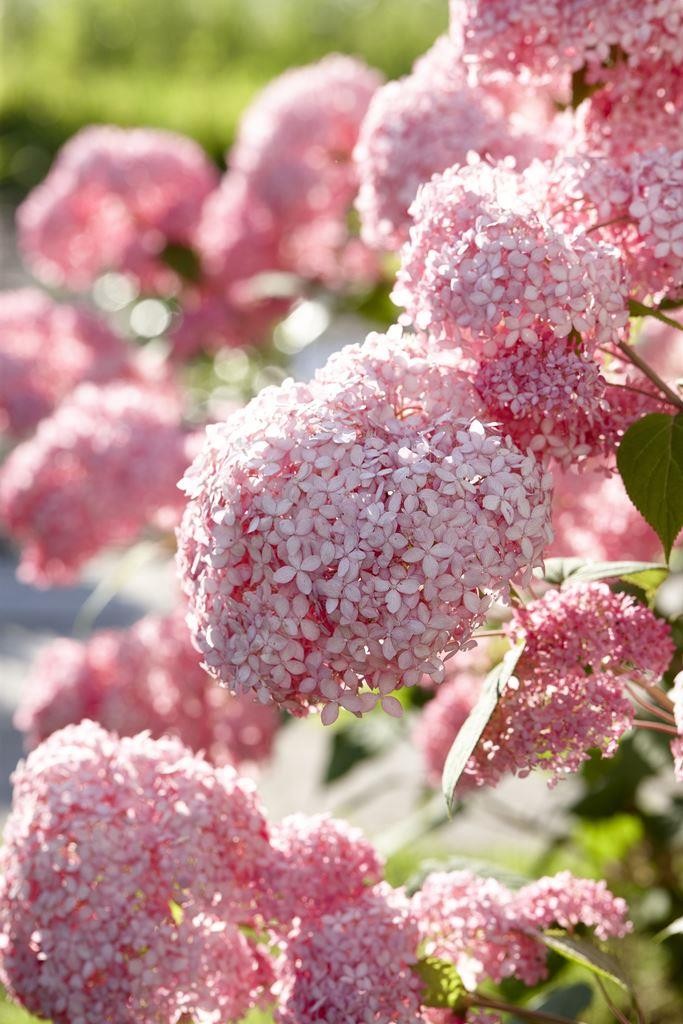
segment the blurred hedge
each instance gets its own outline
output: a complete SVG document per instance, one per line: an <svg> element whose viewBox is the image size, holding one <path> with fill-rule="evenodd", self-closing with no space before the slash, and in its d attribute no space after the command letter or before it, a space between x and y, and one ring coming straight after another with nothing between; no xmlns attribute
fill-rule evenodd
<svg viewBox="0 0 683 1024"><path fill-rule="evenodd" d="M239 114L251 97L264 83L288 67L312 61L333 50L359 55L392 78L408 70L415 57L426 49L447 23L447 0L114 0L5 0L2 9L2 71L0 75L0 186L18 195L42 178L57 147L82 125L94 122L158 125L195 136L218 160L232 139Z"/></svg>

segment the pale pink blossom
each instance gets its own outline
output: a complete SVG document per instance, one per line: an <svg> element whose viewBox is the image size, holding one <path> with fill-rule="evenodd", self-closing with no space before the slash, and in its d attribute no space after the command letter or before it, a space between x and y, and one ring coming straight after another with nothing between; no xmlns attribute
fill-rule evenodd
<svg viewBox="0 0 683 1024"><path fill-rule="evenodd" d="M612 937L623 937L631 931L631 925L627 918L628 907L625 901L610 892L605 882L574 877L569 871L563 871L552 877L545 877L527 884L515 893L512 903L514 911L520 919L539 929L558 927L571 933L580 925L593 929L597 938L604 941Z"/></svg>
<svg viewBox="0 0 683 1024"><path fill-rule="evenodd" d="M369 890L356 901L312 921L303 921L288 937L277 971L278 1008L276 1018L279 1024L311 1024L316 1021L332 1024L347 1024L351 1021L370 1021L374 1024L419 1024L422 982L412 968L416 961L420 935L406 898L400 890L393 890L384 884Z"/></svg>
<svg viewBox="0 0 683 1024"><path fill-rule="evenodd" d="M619 251L579 230L567 231L548 220L534 188L534 177L525 177L505 168L474 160L469 165L453 167L422 185L410 211L414 223L405 247L392 299L407 310L405 316L415 327L481 355L494 356L499 350L521 345L539 349L548 334L560 339L579 334L588 350L618 339L628 323L627 284Z"/></svg>
<svg viewBox="0 0 683 1024"><path fill-rule="evenodd" d="M515 610L510 630L513 638L526 644L514 676L502 695L464 772L463 787L496 785L505 774L525 776L536 767L552 773L550 784L579 769L591 749L599 749L605 758L615 755L620 738L633 724L634 710L626 684L655 685L667 668L674 650L669 625L628 595L612 593L606 584L593 583L552 590L530 605Z"/></svg>
<svg viewBox="0 0 683 1024"><path fill-rule="evenodd" d="M101 382L132 375L133 371L131 355L122 341L100 320L84 307L55 302L47 294L29 287L2 293L0 297L0 432L6 431L14 435L24 434L36 426L40 420L51 413L60 400L78 384L87 380Z"/></svg>
<svg viewBox="0 0 683 1024"><path fill-rule="evenodd" d="M452 962L460 973L466 988L475 989L484 979L499 982L512 976L531 986L547 975L547 950L541 941L540 932L552 924L571 932L579 925L594 929L598 938L621 937L630 931L625 902L611 894L604 883L574 877L568 871L551 878L545 877L514 892L494 878L483 878L465 870L449 873L437 872L429 875L419 891L411 899L411 909L418 922L426 954Z"/></svg>
<svg viewBox="0 0 683 1024"><path fill-rule="evenodd" d="M496 160L512 157L520 168L536 157L547 160L557 149L553 123L557 118L548 93L525 85L506 74L479 79L474 65L463 62L460 43L443 36L416 62L410 75L387 84L375 93L363 122L354 156L361 184L356 204L361 217L363 237L372 247L395 250L407 239L410 222L408 211L419 185L453 164L464 162L468 151L490 156Z"/></svg>
<svg viewBox="0 0 683 1024"><path fill-rule="evenodd" d="M381 75L353 57L332 54L317 63L287 71L268 85L259 95L242 117L234 147L229 154L230 175L241 174L257 202L270 214L276 233L279 265L306 278L318 278L334 286L354 277L371 281L378 273L377 262L349 232L347 220L358 186L357 173L351 157L370 98L381 83Z"/></svg>
<svg viewBox="0 0 683 1024"><path fill-rule="evenodd" d="M272 906L270 916L287 930L294 918L312 919L341 910L362 897L370 885L380 882L383 875L383 865L377 852L360 830L327 815L309 816L295 813L271 828L271 846L282 858L273 873Z"/></svg>
<svg viewBox="0 0 683 1024"><path fill-rule="evenodd" d="M675 725L679 735L671 741L671 748L674 761L674 771L676 780L683 783L683 672L681 672L674 678L674 684L669 694L670 697L673 702L673 709Z"/></svg>
<svg viewBox="0 0 683 1024"><path fill-rule="evenodd" d="M578 557L588 561L614 561L623 559L625 549L625 538L628 538L628 557L636 560L656 561L662 558L662 546L660 540L629 499L620 476L615 470L609 473L597 469L581 472L580 477L576 472L553 470L554 482L552 516L554 539L547 549L547 556Z"/></svg>
<svg viewBox="0 0 683 1024"><path fill-rule="evenodd" d="M85 644L71 639L57 639L42 649L33 665L15 716L15 726L23 732L29 750L56 730L87 718L120 735L133 735L146 729L155 737L174 735L193 751L202 752L214 763L255 764L269 758L279 722L276 710L246 697L236 697L217 685L200 666L200 656L192 646L182 608L166 616L147 616L129 629L96 632Z"/></svg>
<svg viewBox="0 0 683 1024"><path fill-rule="evenodd" d="M134 1024L176 1020L182 1011L215 1022L242 1016L256 1001L269 972L261 956L235 926L253 920L254 908L251 897L269 863L268 831L251 786L227 768L217 771L173 739L153 741L146 735L120 740L89 721L57 732L16 769L13 804L0 857L0 978L11 994L31 1012L61 1024Z"/></svg>
<svg viewBox="0 0 683 1024"><path fill-rule="evenodd" d="M17 212L19 246L33 273L49 285L79 290L88 288L99 275L110 269L133 276L143 288L163 292L173 291L178 281L162 257L166 244L191 245L203 201L216 186L218 173L200 147L187 137L157 130L106 125L83 128L60 151L47 177L27 198Z"/></svg>
<svg viewBox="0 0 683 1024"><path fill-rule="evenodd" d="M546 76L560 68L578 70L585 65L597 69L611 60L615 49L631 64L667 58L679 63L683 60L683 13L677 0L515 0L451 0L453 27L457 37L464 31L468 54L492 67L506 67L518 71L524 67L539 76Z"/></svg>
<svg viewBox="0 0 683 1024"><path fill-rule="evenodd" d="M392 690L419 682L424 672L442 679L442 650L467 645L474 627L484 619L492 597L505 594L510 580L531 570L548 541L548 481L532 456L523 455L505 438L473 418L471 388L446 359L439 389L432 395L428 386L439 372L439 350L424 355L411 340L402 353L396 336L371 335L365 345L346 348L310 385L289 383L265 390L224 424L209 427L205 447L183 479L188 505L179 534L179 570L190 601L190 625L209 671L235 692L255 692L263 702L273 700L297 714L322 705L324 722L332 722L340 705L359 715L380 701L387 712L399 712Z"/></svg>
<svg viewBox="0 0 683 1024"><path fill-rule="evenodd" d="M21 579L41 585L62 584L74 579L84 562L107 546L130 543L149 524L171 525L185 503L176 485L190 459L190 441L181 428L177 396L165 390L125 383L102 385L82 384L58 406L54 413L40 422L35 436L16 447L0 471L0 520L23 550L19 573Z"/></svg>

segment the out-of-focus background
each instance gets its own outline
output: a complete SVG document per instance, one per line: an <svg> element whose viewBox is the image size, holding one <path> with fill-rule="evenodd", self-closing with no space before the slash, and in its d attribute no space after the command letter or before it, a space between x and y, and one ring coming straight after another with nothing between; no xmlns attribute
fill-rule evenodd
<svg viewBox="0 0 683 1024"><path fill-rule="evenodd" d="M2 53L0 76L0 187L5 198L18 196L42 180L58 147L82 125L100 122L161 127L192 135L219 163L234 136L236 124L247 103L264 84L286 68L311 62L334 50L360 56L392 78L408 71L415 57L425 51L447 24L447 0L167 0L4 0L0 6Z"/></svg>

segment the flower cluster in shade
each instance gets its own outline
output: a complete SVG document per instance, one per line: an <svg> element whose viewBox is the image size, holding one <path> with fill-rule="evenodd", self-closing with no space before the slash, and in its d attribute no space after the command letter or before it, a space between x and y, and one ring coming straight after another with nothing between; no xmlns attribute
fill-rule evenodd
<svg viewBox="0 0 683 1024"><path fill-rule="evenodd" d="M26 748L31 749L57 730L87 718L122 736L130 736L147 729L154 738L173 734L194 752L202 752L212 763L257 764L269 758L279 723L276 709L246 697L236 697L217 685L200 666L200 656L192 646L182 607L167 616L147 616L129 629L98 631L86 643L64 638L53 641L41 650L31 669L13 722L24 735Z"/></svg>
<svg viewBox="0 0 683 1024"><path fill-rule="evenodd" d="M3 293L0 308L0 432L20 437L33 429L40 420L51 413L62 398L84 381L102 382L134 375L133 361L125 345L107 326L84 307L54 301L38 289L27 287Z"/></svg>
<svg viewBox="0 0 683 1024"><path fill-rule="evenodd" d="M181 427L179 402L175 392L165 387L120 382L105 385L81 384L58 406L52 415L42 419L34 436L16 446L0 470L0 522L22 547L19 576L26 581L43 585L70 583L87 560L108 546L130 543L151 523L167 529L175 524L185 501L176 486L191 457L191 440Z"/></svg>
<svg viewBox="0 0 683 1024"><path fill-rule="evenodd" d="M435 690L433 698L426 704L418 719L413 731L413 741L421 756L425 777L428 783L435 788L440 788L443 771L450 748L476 703L481 690L483 675L460 667L460 660L457 656L448 664L445 679Z"/></svg>
<svg viewBox="0 0 683 1024"><path fill-rule="evenodd" d="M364 119L354 156L361 182L356 205L361 218L363 239L376 248L395 250L406 240L410 223L408 210L420 185L452 165L463 163L469 151L489 156L495 160L513 158L517 167L525 167L533 158L550 159L559 146L559 129L566 119L557 115L548 90L528 87L507 73L481 78L475 65L462 60L462 41L441 36L430 50L418 59L410 75L384 85L374 96Z"/></svg>
<svg viewBox="0 0 683 1024"><path fill-rule="evenodd" d="M496 785L506 774L525 775L539 767L551 773L551 784L579 768L594 748L607 757L615 754L621 736L633 725L634 711L629 689L656 685L668 667L674 651L670 626L628 595L612 592L605 583L573 584L561 590L551 589L541 598L515 611L509 630L514 641L525 645L513 677L504 691L462 775L464 787Z"/></svg>
<svg viewBox="0 0 683 1024"><path fill-rule="evenodd" d="M443 678L443 650L466 646L495 596L505 596L510 581L529 574L549 540L549 479L531 454L524 454L495 429L476 419L477 395L449 355L419 338L371 334L362 346L350 346L332 358L309 385L290 383L265 390L223 424L209 427L204 447L181 483L189 499L179 534L179 571L190 605L190 625L208 670L236 693L254 691L263 702L273 700L297 715L321 706L325 723L333 721L340 706L360 715L380 702L389 713L400 713L393 689L418 683L425 672L437 681Z"/></svg>
<svg viewBox="0 0 683 1024"><path fill-rule="evenodd" d="M117 270L134 277L145 290L174 292L175 277L162 255L167 244L191 245L203 202L216 185L219 174L197 143L182 136L153 129L125 129L109 125L87 127L75 135L61 150L46 179L27 197L17 213L18 238L21 252L35 275L49 285L77 290L87 289L104 271Z"/></svg>
<svg viewBox="0 0 683 1024"><path fill-rule="evenodd" d="M624 935L629 929L624 902L607 891L603 883L577 879L567 873L535 882L516 892L467 872L430 876L415 897L387 886L378 854L358 830L328 817L295 816L270 826L252 785L229 767L216 768L171 738L152 740L147 733L121 739L88 721L53 734L16 770L13 804L0 857L0 978L11 995L33 1013L61 1024L175 1024L186 1016L211 1024L234 1024L256 1005L275 1003L275 1019L283 1024L346 1024L350 1020L371 1020L376 1024L419 1024L444 1019L423 1004L423 983L414 968L424 949L455 962L471 990L481 981L513 976L527 983L542 979L547 971L541 931L552 925L571 931L581 924L601 938ZM468 1012L469 1024L483 1024L487 1016Z"/></svg>

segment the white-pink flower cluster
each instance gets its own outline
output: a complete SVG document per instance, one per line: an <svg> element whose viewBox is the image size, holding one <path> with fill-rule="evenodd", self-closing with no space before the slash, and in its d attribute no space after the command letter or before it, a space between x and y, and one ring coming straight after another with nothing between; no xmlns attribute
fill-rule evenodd
<svg viewBox="0 0 683 1024"><path fill-rule="evenodd" d="M629 687L634 685L646 688L657 684L668 667L675 649L669 624L628 595L613 593L605 583L590 583L549 590L543 597L515 611L510 629L513 640L526 643L514 675L499 700L466 767L463 777L463 787L495 785L507 774L527 775L536 767L552 773L550 784L581 767L591 749L600 750L604 757L613 756L623 735L633 725L634 709Z"/></svg>
<svg viewBox="0 0 683 1024"><path fill-rule="evenodd" d="M155 523L167 527L174 524L184 503L176 485L190 459L188 436L181 428L179 402L174 392L130 383L114 383L103 386L82 384L58 406L54 413L41 421L35 435L15 448L0 471L0 522L23 548L19 574L24 580L42 585L73 581L82 564L106 546L132 542L145 526Z"/></svg>
<svg viewBox="0 0 683 1024"><path fill-rule="evenodd" d="M562 67L577 71L585 66L597 72L616 55L631 64L663 58L679 63L683 62L683 12L677 0L521 0L451 0L453 27L457 34L464 32L468 51L476 58L496 68L505 67L518 71L523 67L542 78Z"/></svg>
<svg viewBox="0 0 683 1024"><path fill-rule="evenodd" d="M99 319L84 307L55 302L47 294L29 287L0 294L0 432L20 436L34 428L40 420L51 413L59 401L84 380L102 382L133 375L132 357L123 342Z"/></svg>
<svg viewBox="0 0 683 1024"><path fill-rule="evenodd" d="M589 349L618 340L628 321L627 285L618 249L594 240L582 230L566 231L552 223L539 203L534 188L537 172L527 178L504 167L474 160L468 165L451 168L421 187L411 209L413 223L392 297L415 327L480 355L491 357L501 350L521 345L540 350L547 338L564 339L577 333Z"/></svg>
<svg viewBox="0 0 683 1024"><path fill-rule="evenodd" d="M217 771L172 739L154 741L145 735L119 740L88 721L53 734L15 773L14 803L0 857L0 977L8 989L31 1012L61 1024L136 1024L177 1020L184 1012L217 1023L240 1018L250 1007L270 975L267 960L237 926L255 919L252 901L269 857L267 827L250 785L228 768Z"/></svg>
<svg viewBox="0 0 683 1024"><path fill-rule="evenodd" d="M176 278L161 256L167 244L191 244L203 201L216 186L218 173L200 147L192 140L172 133L149 129L127 129L110 125L85 127L63 147L44 182L33 191L18 210L17 222L21 252L35 275L49 285L80 290L88 288L100 274L114 269L134 277L144 289L173 291Z"/></svg>
<svg viewBox="0 0 683 1024"><path fill-rule="evenodd" d="M361 218L363 238L374 248L395 250L406 240L410 223L408 210L420 185L454 164L463 163L469 151L499 160L510 157L522 168L534 158L549 159L558 148L552 121L557 119L548 91L526 87L508 74L478 79L474 65L463 62L461 44L444 35L417 61L410 76L389 82L375 93L365 116L354 155L361 183L356 204Z"/></svg>
<svg viewBox="0 0 683 1024"><path fill-rule="evenodd" d="M179 534L179 568L191 608L190 624L207 669L235 692L253 692L298 714L323 705L323 721L332 722L341 706L359 715L381 702L386 711L398 712L398 702L388 695L399 686L418 683L423 673L442 678L444 649L466 646L476 625L482 621L493 596L504 595L511 580L530 571L548 542L548 479L533 458L473 416L473 394L467 380L434 350L420 353L417 340L400 349L400 337L371 335L364 345L346 348L309 386L290 383L264 391L222 425L208 427L205 446L182 482L189 501Z"/></svg>
<svg viewBox="0 0 683 1024"><path fill-rule="evenodd" d="M172 739L153 740L146 734L120 739L89 721L62 730L43 743L15 773L14 801L0 855L0 981L29 1011L62 1024L156 1024L191 1017L213 1024L239 1020L251 1007L274 1000L276 1019L284 1024L346 1024L350 1020L372 1020L373 1024L418 1024L442 1019L423 1004L427 994L415 964L425 951L449 958L462 972L467 986L511 976L534 982L544 977L546 953L539 932L551 924L573 932L579 924L593 929L600 938L628 932L625 905L601 884L564 875L539 880L516 893L467 872L432 875L414 897L386 885L378 854L357 830L327 817L295 816L269 827L252 785L229 768L216 768ZM469 1023L485 1022L474 1004Z"/></svg>
<svg viewBox="0 0 683 1024"><path fill-rule="evenodd" d="M193 751L202 752L212 763L256 764L269 758L279 723L276 709L246 697L236 697L217 685L200 666L200 657L192 645L182 609L165 616L147 616L127 630L106 630L95 633L86 643L64 638L55 640L41 650L32 668L13 721L24 734L26 747L31 749L58 729L87 718L120 735L130 736L147 729L153 737L174 735Z"/></svg>

